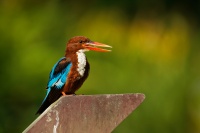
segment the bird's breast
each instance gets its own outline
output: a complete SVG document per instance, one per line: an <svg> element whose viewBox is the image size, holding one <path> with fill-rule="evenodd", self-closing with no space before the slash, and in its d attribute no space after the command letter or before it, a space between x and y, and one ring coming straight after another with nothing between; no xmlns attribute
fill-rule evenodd
<svg viewBox="0 0 200 133"><path fill-rule="evenodd" d="M85 72L86 62L86 60L87 62L86 57L83 50L80 50L76 52L77 56L77 62L78 60L77 65L77 72L81 75L79 76L83 77Z"/></svg>

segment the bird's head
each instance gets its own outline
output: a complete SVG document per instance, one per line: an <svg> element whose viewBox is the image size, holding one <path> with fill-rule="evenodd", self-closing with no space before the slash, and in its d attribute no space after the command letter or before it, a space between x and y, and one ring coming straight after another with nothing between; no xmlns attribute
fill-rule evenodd
<svg viewBox="0 0 200 133"><path fill-rule="evenodd" d="M86 51L93 50L91 51L105 52L109 52L112 50L109 50L101 48L99 47L105 47L112 48L111 46L97 42L92 41L88 38L83 36L76 36L72 38L68 41L66 51L68 53L74 53L80 50Z"/></svg>

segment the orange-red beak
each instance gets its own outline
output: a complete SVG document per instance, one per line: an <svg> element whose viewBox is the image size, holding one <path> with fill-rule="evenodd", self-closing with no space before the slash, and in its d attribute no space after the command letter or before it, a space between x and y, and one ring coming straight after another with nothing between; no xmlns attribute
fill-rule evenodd
<svg viewBox="0 0 200 133"><path fill-rule="evenodd" d="M98 48L101 47L113 48L111 46L97 42L91 42L83 44L83 47L89 50L101 52L110 52L111 50L104 49L102 48Z"/></svg>

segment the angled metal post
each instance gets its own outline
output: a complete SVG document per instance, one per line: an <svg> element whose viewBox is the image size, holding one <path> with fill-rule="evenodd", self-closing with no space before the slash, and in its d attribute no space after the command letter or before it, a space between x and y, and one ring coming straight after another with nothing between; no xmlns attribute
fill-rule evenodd
<svg viewBox="0 0 200 133"><path fill-rule="evenodd" d="M110 133L132 112L142 103L145 98L145 95L140 93L136 93L134 94L115 94L93 95L86 95L66 96L62 97L55 102L29 126L22 133Z"/></svg>

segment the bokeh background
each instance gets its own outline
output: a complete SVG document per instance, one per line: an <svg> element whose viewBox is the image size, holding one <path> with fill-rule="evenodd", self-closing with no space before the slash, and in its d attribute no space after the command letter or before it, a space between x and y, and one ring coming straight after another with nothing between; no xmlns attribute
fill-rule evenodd
<svg viewBox="0 0 200 133"><path fill-rule="evenodd" d="M46 0L42 1L32 0L0 0L0 76L1 90L0 97L1 101L0 114L0 133L17 132L21 132L37 117L35 114L41 103L46 93L45 89L49 73L53 65L59 58L63 56L68 39L76 35L83 35L88 37L92 40L101 42L113 46L112 53L104 53L88 52L87 56L91 66L90 76L89 77L77 94L100 94L123 93L134 93L138 92L146 94L146 98L139 108L116 128L112 133L196 133L200 133L200 25L200 4L199 0L185 0L181 1L175 0L154 0L150 1L142 0L88 0L82 1L66 0Z"/></svg>

